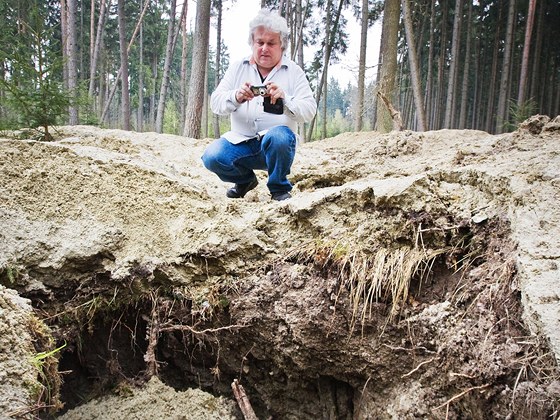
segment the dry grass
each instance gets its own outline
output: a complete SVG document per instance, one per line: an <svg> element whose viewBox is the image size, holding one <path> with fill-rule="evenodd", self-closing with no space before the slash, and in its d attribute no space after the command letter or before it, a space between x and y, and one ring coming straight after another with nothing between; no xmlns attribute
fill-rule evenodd
<svg viewBox="0 0 560 420"><path fill-rule="evenodd" d="M411 280L416 277L421 282L431 270L435 258L449 249L430 250L423 247L402 247L394 249L380 248L373 251L364 249L339 241L334 243L311 243L293 252L289 257L301 262L312 263L335 272L339 279L341 287L349 291L352 313L351 330L359 320L363 326L368 317L371 317L374 304L378 302L390 303L388 319L393 320L408 299Z"/></svg>

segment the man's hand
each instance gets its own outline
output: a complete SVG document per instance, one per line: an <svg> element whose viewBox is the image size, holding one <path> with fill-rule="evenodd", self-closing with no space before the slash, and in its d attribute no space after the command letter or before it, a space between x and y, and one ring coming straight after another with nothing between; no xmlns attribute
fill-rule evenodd
<svg viewBox="0 0 560 420"><path fill-rule="evenodd" d="M251 90L251 83L247 82L246 82L237 90L236 95L236 99L238 103L242 103L254 99L255 96Z"/></svg>
<svg viewBox="0 0 560 420"><path fill-rule="evenodd" d="M278 99L285 99L285 94L283 90L277 85L273 82L268 82L266 83L268 94L271 99L271 104L275 104Z"/></svg>

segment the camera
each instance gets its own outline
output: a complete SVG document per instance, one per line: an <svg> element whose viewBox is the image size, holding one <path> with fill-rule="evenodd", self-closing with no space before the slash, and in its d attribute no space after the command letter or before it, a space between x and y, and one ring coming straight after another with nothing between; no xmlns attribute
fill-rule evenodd
<svg viewBox="0 0 560 420"><path fill-rule="evenodd" d="M267 87L265 86L251 86L251 91L252 91L254 95L260 96L264 96L267 95Z"/></svg>

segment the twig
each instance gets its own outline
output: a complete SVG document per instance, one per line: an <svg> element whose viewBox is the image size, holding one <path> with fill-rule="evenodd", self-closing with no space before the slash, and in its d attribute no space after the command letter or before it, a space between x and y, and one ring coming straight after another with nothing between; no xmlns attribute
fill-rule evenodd
<svg viewBox="0 0 560 420"><path fill-rule="evenodd" d="M418 366L409 372L401 376L402 379L411 375L415 372L422 366L433 361L436 358L430 358L430 359L420 363Z"/></svg>
<svg viewBox="0 0 560 420"><path fill-rule="evenodd" d="M242 385L241 386L236 378L231 385L233 392L242 413L245 419L246 420L259 420L255 413L246 394Z"/></svg>
<svg viewBox="0 0 560 420"><path fill-rule="evenodd" d="M486 385L477 386L469 388L454 396L448 400L444 403L437 407L435 407L435 410L439 409L462 397L464 395L471 391L478 389L482 389L487 387L491 385L489 384L484 384Z"/></svg>

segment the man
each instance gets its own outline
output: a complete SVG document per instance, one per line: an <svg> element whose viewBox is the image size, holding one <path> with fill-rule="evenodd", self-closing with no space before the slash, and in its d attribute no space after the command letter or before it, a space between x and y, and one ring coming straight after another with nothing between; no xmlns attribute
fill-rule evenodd
<svg viewBox="0 0 560 420"><path fill-rule="evenodd" d="M216 174L222 181L236 184L225 193L230 198L243 198L248 192L256 187L258 182L254 170L268 170L267 186L273 200L279 201L289 199L292 186L287 178L295 155L297 122L310 122L316 111L316 103L304 72L298 65L283 55L287 46L289 33L286 20L277 13L263 8L250 23L249 43L252 47L252 55L230 66L211 98L211 108L217 115L231 115L231 130L208 146L202 157L205 167Z"/></svg>

